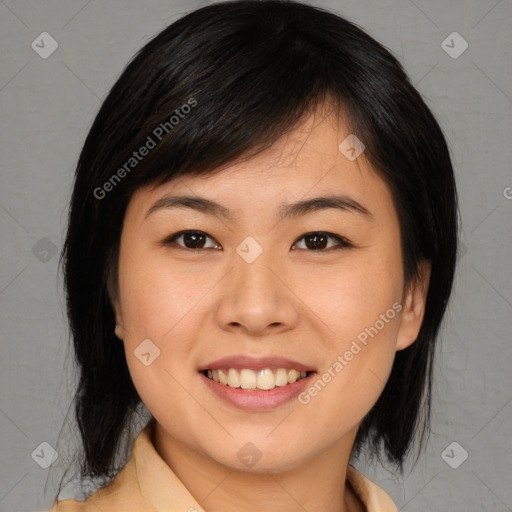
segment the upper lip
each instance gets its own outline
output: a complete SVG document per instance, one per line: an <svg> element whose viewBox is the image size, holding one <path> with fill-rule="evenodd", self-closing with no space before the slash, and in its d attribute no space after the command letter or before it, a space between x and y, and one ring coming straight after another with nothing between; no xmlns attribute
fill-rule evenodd
<svg viewBox="0 0 512 512"><path fill-rule="evenodd" d="M274 368L297 369L295 370L310 372L316 370L311 366L285 358L273 356L261 357L253 357L245 355L235 355L233 356L228 356L208 363L200 367L199 371L231 368L244 369L250 369L256 371L262 370L268 368Z"/></svg>

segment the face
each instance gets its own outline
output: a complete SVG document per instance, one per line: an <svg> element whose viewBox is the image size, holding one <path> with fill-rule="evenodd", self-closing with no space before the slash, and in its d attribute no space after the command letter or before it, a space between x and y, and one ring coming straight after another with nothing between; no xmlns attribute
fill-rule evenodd
<svg viewBox="0 0 512 512"><path fill-rule="evenodd" d="M167 439L200 455L229 467L251 471L279 471L307 463L328 450L352 446L359 422L375 403L388 378L396 351L407 347L416 337L421 323L426 289L404 283L398 218L387 186L361 155L353 162L337 147L351 132L331 116L317 114L252 160L237 162L209 175L181 177L160 186L139 189L129 203L122 232L119 262L119 293L116 303L117 335L123 340L128 366L137 391ZM259 460L253 467L244 462L244 455L255 455Z"/></svg>

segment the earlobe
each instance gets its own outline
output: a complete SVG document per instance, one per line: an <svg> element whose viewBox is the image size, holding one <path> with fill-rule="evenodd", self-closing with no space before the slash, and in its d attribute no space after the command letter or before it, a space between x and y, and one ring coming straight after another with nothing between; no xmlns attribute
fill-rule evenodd
<svg viewBox="0 0 512 512"><path fill-rule="evenodd" d="M115 329L114 331L117 338L118 338L123 341L124 331L122 327L119 323L116 322Z"/></svg>
<svg viewBox="0 0 512 512"><path fill-rule="evenodd" d="M113 301L112 306L114 311L115 319L116 322L114 331L117 338L121 340L123 340L124 335L124 331L122 319L122 316L119 311L119 307L117 303Z"/></svg>
<svg viewBox="0 0 512 512"><path fill-rule="evenodd" d="M424 316L431 271L431 263L423 260L420 264L420 275L411 282L405 294L400 327L398 332L396 350L403 350L412 344L416 339L420 330Z"/></svg>

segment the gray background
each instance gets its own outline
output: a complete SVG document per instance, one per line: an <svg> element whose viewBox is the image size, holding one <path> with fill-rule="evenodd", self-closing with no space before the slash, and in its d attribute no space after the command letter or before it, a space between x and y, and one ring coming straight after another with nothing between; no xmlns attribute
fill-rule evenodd
<svg viewBox="0 0 512 512"><path fill-rule="evenodd" d="M512 385L510 377L512 310L510 214L512 207L512 119L511 42L512 2L508 0L429 1L425 0L332 0L313 4L331 8L359 24L396 54L437 116L450 142L460 196L462 254L454 293L438 353L433 410L433 433L419 462L400 479L385 469L360 462L357 467L387 490L402 511L512 511L511 450ZM42 441L56 447L60 457L51 469L64 460L65 445L59 449L57 442L70 402L74 385L58 259L63 240L67 208L77 156L100 103L132 55L157 32L189 10L206 4L202 1L114 1L0 0L0 37L2 52L0 72L1 168L0 209L1 253L0 284L1 329L0 382L0 511L37 511L49 508L53 500L53 485L47 478L50 470L41 468L30 454L46 453ZM59 43L55 53L43 60L30 45L45 30ZM456 30L469 45L465 53L453 58L463 47L461 39L446 37Z"/></svg>

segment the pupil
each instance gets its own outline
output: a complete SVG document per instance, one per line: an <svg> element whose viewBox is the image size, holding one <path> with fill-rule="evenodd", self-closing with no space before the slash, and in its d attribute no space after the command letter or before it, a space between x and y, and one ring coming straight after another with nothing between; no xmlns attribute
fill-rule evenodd
<svg viewBox="0 0 512 512"><path fill-rule="evenodd" d="M204 244L204 236L200 234L193 233L189 233L184 235L184 239L185 245L189 248L202 248ZM191 240L191 244L187 243ZM200 241L198 240L203 239Z"/></svg>
<svg viewBox="0 0 512 512"><path fill-rule="evenodd" d="M309 235L306 239L306 241L309 240L314 242L310 243L306 242L307 247L310 249L312 249L316 250L325 248L326 244L327 238L325 235L321 234L320 235L314 234L316 235Z"/></svg>

